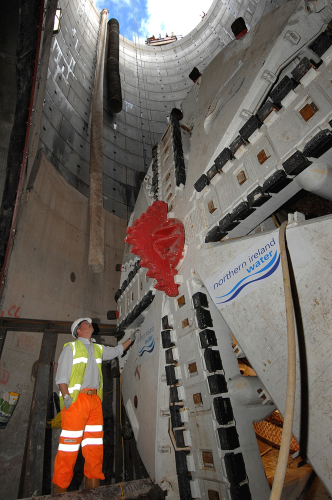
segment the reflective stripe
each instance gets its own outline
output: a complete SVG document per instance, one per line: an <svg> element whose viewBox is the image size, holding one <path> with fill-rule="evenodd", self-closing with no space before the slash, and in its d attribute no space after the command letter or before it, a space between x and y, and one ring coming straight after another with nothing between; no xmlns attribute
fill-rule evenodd
<svg viewBox="0 0 332 500"><path fill-rule="evenodd" d="M95 358L97 363L102 363L102 359L100 358Z"/></svg>
<svg viewBox="0 0 332 500"><path fill-rule="evenodd" d="M81 444L83 448L85 445L102 445L103 443L103 438L85 438L87 439L83 439L83 442L82 440Z"/></svg>
<svg viewBox="0 0 332 500"><path fill-rule="evenodd" d="M88 358L82 357L81 358L77 358L73 359L73 364L84 363L88 363Z"/></svg>
<svg viewBox="0 0 332 500"><path fill-rule="evenodd" d="M64 444L60 443L58 449L60 451L70 452L74 452L79 450L80 444L72 444L74 445L68 444Z"/></svg>
<svg viewBox="0 0 332 500"><path fill-rule="evenodd" d="M75 431L66 430L62 430L60 436L65 437L71 437L75 438L76 437L80 437L82 436L84 431L83 430Z"/></svg>
<svg viewBox="0 0 332 500"><path fill-rule="evenodd" d="M76 352L75 342L69 342L72 344L73 348L73 356L75 356Z"/></svg>
<svg viewBox="0 0 332 500"><path fill-rule="evenodd" d="M101 425L86 425L84 431L87 432L99 432L103 431L103 426Z"/></svg>
<svg viewBox="0 0 332 500"><path fill-rule="evenodd" d="M68 390L70 394L74 392L76 390L78 390L78 392L81 388L81 384L76 384L72 387L68 388Z"/></svg>
<svg viewBox="0 0 332 500"><path fill-rule="evenodd" d="M73 390L77 390L79 391L81 387L81 385L77 384L73 387L68 388L69 393L71 394L75 391ZM59 397L62 397L62 394L60 390L59 395Z"/></svg>

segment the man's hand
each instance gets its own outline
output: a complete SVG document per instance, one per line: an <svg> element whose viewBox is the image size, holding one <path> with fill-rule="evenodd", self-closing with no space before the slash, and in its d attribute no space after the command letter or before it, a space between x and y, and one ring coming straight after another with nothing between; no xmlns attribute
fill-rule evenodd
<svg viewBox="0 0 332 500"><path fill-rule="evenodd" d="M140 328L138 328L131 334L130 338L131 342L134 342L136 339L136 335L140 332Z"/></svg>
<svg viewBox="0 0 332 500"><path fill-rule="evenodd" d="M140 328L137 328L130 336L122 345L123 345L123 349L124 351L135 341L137 333L140 332Z"/></svg>
<svg viewBox="0 0 332 500"><path fill-rule="evenodd" d="M72 401L72 397L68 394L67 393L64 397L64 405L66 409L67 411L71 405L73 400Z"/></svg>
<svg viewBox="0 0 332 500"><path fill-rule="evenodd" d="M70 406L72 402L72 399L69 393L68 389L68 385L64 383L60 383L62 384L59 384L59 388L63 397L64 401L64 405L67 411Z"/></svg>

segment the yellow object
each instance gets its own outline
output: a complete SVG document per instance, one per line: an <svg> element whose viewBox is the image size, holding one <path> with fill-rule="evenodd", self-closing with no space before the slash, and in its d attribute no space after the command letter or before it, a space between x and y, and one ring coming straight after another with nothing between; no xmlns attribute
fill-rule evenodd
<svg viewBox="0 0 332 500"><path fill-rule="evenodd" d="M61 428L61 412L59 412L55 418L47 421L46 426L48 428Z"/></svg>
<svg viewBox="0 0 332 500"><path fill-rule="evenodd" d="M19 395L19 393L11 392L10 391L9 396L13 398L13 401L16 401L18 399Z"/></svg>
<svg viewBox="0 0 332 500"><path fill-rule="evenodd" d="M73 351L73 364L68 387L69 392L74 404L80 391L88 361L88 352L83 343L79 341L75 341L64 344L64 347L70 345ZM103 393L102 386L103 388L102 365L102 355L104 346L95 343L93 346L95 359L98 367L100 378L100 386L97 390L97 393L101 401L103 400ZM59 397L60 401L60 409L62 410L64 406L63 398L60 391Z"/></svg>
<svg viewBox="0 0 332 500"><path fill-rule="evenodd" d="M0 398L0 429L5 429L18 401L20 395L15 392L9 392L5 391Z"/></svg>
<svg viewBox="0 0 332 500"><path fill-rule="evenodd" d="M123 490L121 482L119 482L120 488L121 488L122 500L124 500L124 497Z"/></svg>

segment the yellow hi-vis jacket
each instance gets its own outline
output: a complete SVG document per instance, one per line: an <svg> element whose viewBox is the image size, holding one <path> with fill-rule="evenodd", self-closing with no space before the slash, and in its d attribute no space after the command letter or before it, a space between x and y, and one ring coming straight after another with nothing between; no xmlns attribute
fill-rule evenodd
<svg viewBox="0 0 332 500"><path fill-rule="evenodd" d="M72 398L74 403L78 396L83 381L88 359L88 352L83 343L79 341L75 341L64 344L64 346L71 345L73 352L73 364L70 378L68 386L68 390ZM94 354L98 367L100 378L100 386L97 393L102 402L103 396L103 388L102 365L102 355L104 346L94 343ZM60 391L60 409L62 410L64 406L63 396Z"/></svg>

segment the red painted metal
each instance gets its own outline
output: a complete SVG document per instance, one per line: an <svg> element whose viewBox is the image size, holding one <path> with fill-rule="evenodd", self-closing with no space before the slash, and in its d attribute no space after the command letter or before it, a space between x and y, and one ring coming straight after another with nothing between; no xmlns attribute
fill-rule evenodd
<svg viewBox="0 0 332 500"><path fill-rule="evenodd" d="M10 231L7 246L4 262L0 276L0 299L4 289L4 280L11 255L13 239L16 230L19 208L19 203L25 175L25 169L31 121L37 76L39 56L41 43L41 39L43 28L43 20L45 0L41 0L40 9L40 16L38 30L38 35L34 71L29 110L24 148L22 158L21 169L16 198Z"/></svg>
<svg viewBox="0 0 332 500"><path fill-rule="evenodd" d="M179 220L171 218L167 220L167 204L161 201L155 201L141 217L134 222L133 226L127 229L127 236L125 241L132 246L131 252L141 257L140 265L149 269L146 275L157 280L156 289L163 291L169 296L174 297L178 296L178 285L173 281L177 273L176 267L183 255L184 243L184 229L183 225Z"/></svg>
<svg viewBox="0 0 332 500"><path fill-rule="evenodd" d="M238 40L244 36L248 31L249 30L245 29L236 36L236 40Z"/></svg>

